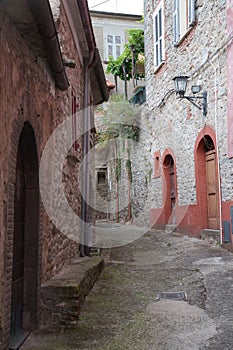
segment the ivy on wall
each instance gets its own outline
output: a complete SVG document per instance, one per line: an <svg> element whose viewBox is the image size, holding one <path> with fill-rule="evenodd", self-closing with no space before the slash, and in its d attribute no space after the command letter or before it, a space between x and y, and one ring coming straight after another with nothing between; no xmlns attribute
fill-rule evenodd
<svg viewBox="0 0 233 350"><path fill-rule="evenodd" d="M133 178L132 175L132 164L130 159L127 159L126 164L126 166L128 173L130 183L132 183Z"/></svg>
<svg viewBox="0 0 233 350"><path fill-rule="evenodd" d="M116 164L115 167L115 173L116 181L119 182L121 175L121 158L116 158L115 163Z"/></svg>
<svg viewBox="0 0 233 350"><path fill-rule="evenodd" d="M119 181L122 175L122 159L127 159L124 163L127 172L128 192L128 220L130 220L132 216L131 211L131 193L131 185L133 181L132 163L130 158L130 154L131 140L135 142L139 141L140 135L140 130L137 124L137 113L138 109L133 106L125 99L123 95L114 94L112 95L105 111L103 111L101 119L102 125L98 127L98 131L96 140L99 147L103 147L104 148L113 147L114 153L114 162L112 165L115 169L116 204L116 220L119 221L119 215L118 211L119 205Z"/></svg>

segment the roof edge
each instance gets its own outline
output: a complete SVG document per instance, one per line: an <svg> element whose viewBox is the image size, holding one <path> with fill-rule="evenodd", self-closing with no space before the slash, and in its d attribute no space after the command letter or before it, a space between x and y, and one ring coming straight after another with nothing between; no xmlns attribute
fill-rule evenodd
<svg viewBox="0 0 233 350"><path fill-rule="evenodd" d="M107 86L106 78L104 72L100 56L98 49L96 47L95 52L95 58L97 62L94 68L96 79L100 88L100 90L102 98L98 99L94 99L93 103L96 105L100 104L104 102L107 102L109 98L109 90Z"/></svg>
<svg viewBox="0 0 233 350"><path fill-rule="evenodd" d="M117 17L124 18L128 19L128 18L137 20L139 21L143 19L143 13L142 15L132 14L121 13L113 12L102 11L90 10L90 14L92 15L96 15L102 17Z"/></svg>
<svg viewBox="0 0 233 350"><path fill-rule="evenodd" d="M50 4L48 0L29 0L29 4L34 17L38 23L47 54L47 58L51 69L54 76L57 87L61 90L64 91L68 89L69 85L68 79L66 75L65 68L62 57L62 55L57 33L53 16Z"/></svg>

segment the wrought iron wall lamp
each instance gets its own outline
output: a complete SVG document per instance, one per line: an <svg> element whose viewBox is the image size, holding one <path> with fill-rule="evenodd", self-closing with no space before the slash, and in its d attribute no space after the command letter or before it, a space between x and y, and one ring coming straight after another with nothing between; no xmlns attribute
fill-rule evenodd
<svg viewBox="0 0 233 350"><path fill-rule="evenodd" d="M194 95L190 96L185 95L186 89L187 88L188 76L177 76L173 78L175 90L177 95L181 98L185 98L186 99L199 109L203 111L203 115L206 116L207 114L207 93L205 90L200 96L195 94L200 93L201 89L202 88L198 85L194 86L193 85L191 89L193 94ZM202 100L202 104L197 103L198 98Z"/></svg>

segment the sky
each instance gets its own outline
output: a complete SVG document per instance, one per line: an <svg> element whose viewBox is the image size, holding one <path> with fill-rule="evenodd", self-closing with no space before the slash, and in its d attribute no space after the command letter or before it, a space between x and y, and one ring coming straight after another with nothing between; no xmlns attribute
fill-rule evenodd
<svg viewBox="0 0 233 350"><path fill-rule="evenodd" d="M98 11L115 12L121 13L134 14L143 15L143 4L144 0L88 0L89 9Z"/></svg>

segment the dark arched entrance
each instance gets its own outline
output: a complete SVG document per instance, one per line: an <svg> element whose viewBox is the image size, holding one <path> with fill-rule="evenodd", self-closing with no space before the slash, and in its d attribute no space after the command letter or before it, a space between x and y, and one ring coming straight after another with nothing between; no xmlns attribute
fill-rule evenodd
<svg viewBox="0 0 233 350"><path fill-rule="evenodd" d="M39 241L38 237L39 225L39 181L38 164L36 143L34 133L30 124L26 122L22 130L19 141L18 147L16 169L15 193L14 200L14 225L13 248L12 285L11 286L11 322L10 349L15 349L19 347L31 331L36 327L37 321L38 284L39 280L38 272L39 268Z"/></svg>
<svg viewBox="0 0 233 350"><path fill-rule="evenodd" d="M165 219L167 224L171 225L175 225L176 223L176 180L175 167L174 160L171 154L167 154L164 159L163 163L164 181L164 195L165 193L164 201Z"/></svg>

